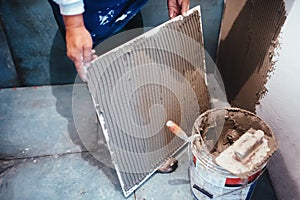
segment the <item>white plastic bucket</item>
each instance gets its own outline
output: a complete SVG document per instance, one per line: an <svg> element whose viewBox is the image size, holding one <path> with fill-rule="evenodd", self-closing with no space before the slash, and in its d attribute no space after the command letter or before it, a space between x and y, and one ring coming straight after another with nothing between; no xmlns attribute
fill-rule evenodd
<svg viewBox="0 0 300 200"><path fill-rule="evenodd" d="M200 152L193 148L193 144L191 144L191 151L193 155L193 161L190 167L190 177L191 189L193 194L195 198L199 200L214 199L239 200L246 200L250 199L252 193L258 177L263 173L264 167L250 176L242 179L232 174L226 170L219 166L215 164L206 152Z"/></svg>
<svg viewBox="0 0 300 200"><path fill-rule="evenodd" d="M213 160L214 157L207 149L200 145L196 146L195 140L189 144L189 148L191 161L191 165L189 171L191 187L191 190L194 197L199 200L222 199L231 200L248 200L250 199L257 180L266 168L267 161L260 166L248 176L243 178L238 177L216 164ZM250 122L244 123L238 124L246 127L239 127L246 130L252 127L258 129L262 129L266 134L271 135L273 134L269 127L259 118L255 115L247 111L236 108L228 108L221 110L222 109L209 110L202 114L195 122L193 131L193 135L197 134L201 134L205 141L205 138L207 131L205 127L211 128L213 123L216 127L220 121L216 116L215 112L223 113L225 118L229 115L237 114L237 117L245 117ZM198 129L199 124L209 121L210 120L209 124ZM251 124L251 120L254 120L253 124ZM213 120L219 120L217 123ZM200 133L197 132L201 129Z"/></svg>

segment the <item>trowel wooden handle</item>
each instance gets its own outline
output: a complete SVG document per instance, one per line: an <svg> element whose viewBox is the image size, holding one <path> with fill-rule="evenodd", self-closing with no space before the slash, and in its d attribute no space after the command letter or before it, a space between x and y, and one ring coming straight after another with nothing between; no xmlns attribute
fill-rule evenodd
<svg viewBox="0 0 300 200"><path fill-rule="evenodd" d="M168 121L167 121L166 125L173 134L174 132L174 134L182 139L187 142L189 141L189 137L187 135L177 124L170 120Z"/></svg>

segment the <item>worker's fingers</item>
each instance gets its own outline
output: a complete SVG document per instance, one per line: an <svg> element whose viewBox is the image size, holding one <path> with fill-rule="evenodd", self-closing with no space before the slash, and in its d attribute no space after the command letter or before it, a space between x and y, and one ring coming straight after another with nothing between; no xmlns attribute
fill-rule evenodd
<svg viewBox="0 0 300 200"><path fill-rule="evenodd" d="M86 77L87 69L90 65L90 62L96 58L97 58L97 55L95 55L95 49L94 51L93 49L88 52L87 50L85 53L81 53L81 51L72 51L67 53L68 57L72 60L78 73L78 74L83 81L86 82L87 78Z"/></svg>
<svg viewBox="0 0 300 200"><path fill-rule="evenodd" d="M177 16L178 16L180 11L179 12L179 7L178 9L176 8L169 8L169 16L171 19Z"/></svg>
<svg viewBox="0 0 300 200"><path fill-rule="evenodd" d="M94 54L94 51L92 51L92 46L88 45L86 46L84 46L83 49L83 60L84 64L86 64L90 63L92 59L92 55Z"/></svg>
<svg viewBox="0 0 300 200"><path fill-rule="evenodd" d="M180 14L180 8L178 3L177 0L168 0L167 4L168 4L169 17L172 18L173 18Z"/></svg>
<svg viewBox="0 0 300 200"><path fill-rule="evenodd" d="M83 82L87 82L87 70L86 66L82 64L78 70L77 69L78 74Z"/></svg>
<svg viewBox="0 0 300 200"><path fill-rule="evenodd" d="M188 0L182 0L181 9L181 14L183 15L187 14L186 13L189 9L189 5L190 1Z"/></svg>
<svg viewBox="0 0 300 200"><path fill-rule="evenodd" d="M84 57L80 56L82 58L75 60L73 60L74 64L79 76L82 80L82 81L86 82L87 78L86 77L86 70L83 62L83 58Z"/></svg>
<svg viewBox="0 0 300 200"><path fill-rule="evenodd" d="M70 58L73 62L75 65L76 69L79 69L83 61L82 51L75 49L76 50L71 49L70 51L68 48L67 54L68 58Z"/></svg>
<svg viewBox="0 0 300 200"><path fill-rule="evenodd" d="M83 56L81 52L82 51L76 50L77 51L73 50L75 51L69 51L67 52L67 56L72 60L75 66L76 70L78 73L78 74L83 81L86 81L86 78L83 67Z"/></svg>
<svg viewBox="0 0 300 200"><path fill-rule="evenodd" d="M94 54L92 57L92 60L96 59L98 56Z"/></svg>
<svg viewBox="0 0 300 200"><path fill-rule="evenodd" d="M183 15L187 14L186 13L189 9L190 0L168 0L168 5L169 17L172 18L173 18L181 14Z"/></svg>
<svg viewBox="0 0 300 200"><path fill-rule="evenodd" d="M91 64L91 61L95 59L96 57L97 59L97 55L95 55L95 51L96 50L92 49L89 54L85 54L85 58L83 58L82 62L79 64L78 62L79 67L76 66L76 68L78 72L78 74L83 81L86 82L87 80L87 71Z"/></svg>

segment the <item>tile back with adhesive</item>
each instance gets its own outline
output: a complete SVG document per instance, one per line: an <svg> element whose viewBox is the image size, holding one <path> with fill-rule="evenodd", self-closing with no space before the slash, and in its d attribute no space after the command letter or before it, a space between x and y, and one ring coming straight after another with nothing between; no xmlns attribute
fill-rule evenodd
<svg viewBox="0 0 300 200"><path fill-rule="evenodd" d="M189 135L196 117L209 108L209 98L206 83L204 54L200 10L199 6L190 10L185 17L180 16L165 23L116 48L94 60L88 70L87 74L89 90L93 99L100 123L103 130L120 183L125 196L127 197L155 172L164 161L178 151L184 145L184 141L173 135L165 126L166 121L170 119L179 124Z"/></svg>

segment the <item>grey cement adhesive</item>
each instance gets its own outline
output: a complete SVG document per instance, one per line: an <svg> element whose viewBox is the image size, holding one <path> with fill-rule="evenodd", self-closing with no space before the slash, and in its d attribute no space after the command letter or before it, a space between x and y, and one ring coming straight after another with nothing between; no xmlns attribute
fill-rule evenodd
<svg viewBox="0 0 300 200"><path fill-rule="evenodd" d="M255 106L266 91L265 86L268 79L268 75L273 68L273 64L272 59L276 45L277 38L284 23L286 18L286 9L284 0L267 0L265 1L253 0L234 1L226 1L221 27L220 42L218 52L217 64L223 79L228 99L232 105L252 111L255 111Z"/></svg>
<svg viewBox="0 0 300 200"><path fill-rule="evenodd" d="M116 170L125 196L129 195L155 172L162 162L181 148L184 142L172 134L165 126L165 122L170 119L179 124L187 133L191 133L193 122L200 114L209 108L209 99L206 83L204 54L200 10L200 6L189 11L189 15L185 17L180 16L163 24L96 59L88 69L88 86L111 154L112 160Z"/></svg>

